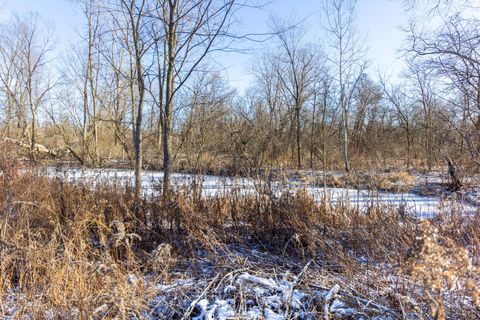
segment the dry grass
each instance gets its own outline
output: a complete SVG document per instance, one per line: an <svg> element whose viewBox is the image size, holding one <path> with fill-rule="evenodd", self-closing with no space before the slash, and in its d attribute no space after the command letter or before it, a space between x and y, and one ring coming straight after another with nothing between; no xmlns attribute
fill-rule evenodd
<svg viewBox="0 0 480 320"><path fill-rule="evenodd" d="M403 171L398 172L380 173L345 174L329 174L323 179L321 179L320 184L323 185L335 187L349 187L354 188L376 190L398 192L402 192L410 190L415 185L415 177L408 173Z"/></svg>
<svg viewBox="0 0 480 320"><path fill-rule="evenodd" d="M127 236L120 235L114 227L114 220L134 221L125 205L125 200L111 194L99 192L94 193L84 188L65 185L60 182L28 175L20 175L15 164L4 160L1 164L3 175L1 181L0 199L1 203L0 242L1 265L0 270L0 291L3 298L14 291L21 293L16 295L16 304L19 311L18 318L23 314L32 315L36 318L41 318L48 312L54 311L54 315L67 318L73 313L80 319L88 319L91 315L100 314L110 317L138 314L147 307L152 291L140 276L141 266L132 251L132 245ZM140 280L133 283L128 279L135 276Z"/></svg>
<svg viewBox="0 0 480 320"><path fill-rule="evenodd" d="M168 202L161 199L145 200L141 208L148 221L147 225L132 214L131 191L113 187L71 185L21 171L18 163L5 158L0 160L0 300L0 314L6 315L14 297L17 318L27 315L40 319L52 314L54 318L105 319L150 318L151 300L160 293L155 288L156 283L166 283L182 277L206 277L201 267L196 266L198 262L210 261L215 271L226 273L234 269L254 267L256 271L275 272L287 265L300 267L311 258L315 263L300 285L308 289L341 283L344 296L353 301L355 296L380 299L382 304L397 314L416 314L429 317L432 300L422 296L421 292L429 292L439 300L448 288L446 282L439 281L449 269L439 269L436 286L411 272L400 273L398 268L418 270L429 267L427 263L437 263L421 244L425 230L417 220L390 208L372 207L366 212L339 205L333 207L326 199L318 204L304 192L286 193L278 198L266 187L256 195L244 196L234 193L227 196L207 199L201 197L198 189L181 189ZM470 308L479 300L471 283L476 279L480 239L480 218L443 215L431 222L439 236L432 240L447 260L456 263L454 252L461 249L464 264L455 269L455 284L462 283L461 293L473 299ZM452 319L462 311L451 294L444 310ZM260 260L248 254L253 246L268 254ZM176 315L186 306L174 298ZM390 282L385 270L396 273L397 283ZM405 301L414 296L416 303ZM199 251L207 255L199 260ZM438 286L446 289L438 293ZM231 252L237 252L234 259Z"/></svg>
<svg viewBox="0 0 480 320"><path fill-rule="evenodd" d="M441 236L437 227L433 226L429 221L422 221L422 235L418 237L417 247L414 253L404 265L404 271L415 278L422 283L428 296L431 291L431 305L432 313L436 319L445 319L446 315L443 299L444 291L453 290L458 286L464 289L467 296L471 298L473 303L478 306L480 305L480 290L477 283L472 279L471 274L478 275L479 273L477 269L472 263L468 250L457 246L452 239L445 236Z"/></svg>
<svg viewBox="0 0 480 320"><path fill-rule="evenodd" d="M384 172L380 171L352 173L334 172L319 172L286 170L271 174L274 179L282 181L290 179L308 185L312 185L332 187L340 187L387 191L398 192L404 192L412 189L417 183L416 177L410 173L405 171L398 171Z"/></svg>

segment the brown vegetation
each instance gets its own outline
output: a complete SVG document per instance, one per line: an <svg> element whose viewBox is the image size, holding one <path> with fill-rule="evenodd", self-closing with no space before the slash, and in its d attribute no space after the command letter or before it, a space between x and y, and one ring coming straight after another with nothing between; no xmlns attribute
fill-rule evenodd
<svg viewBox="0 0 480 320"><path fill-rule="evenodd" d="M159 283L167 284L180 278L207 278L209 282L220 285L219 275L246 268L258 272L270 272L290 269L299 271L310 258L314 262L298 285L307 290L341 284L343 298L357 308L362 298L373 299L384 308L364 312L372 316L384 312L419 317L430 315L430 305L435 304L435 313L441 308L449 318L475 318L479 311L472 303L478 303L478 290L474 284L478 279L476 268L480 251L479 218L445 213L429 223L438 236L432 237L417 219L398 212L392 208L372 207L366 212L329 204L325 201L317 204L304 192L276 197L266 188L256 196L241 196L237 194L208 199L200 198L198 190L180 189L167 202L163 199L145 199L140 209L144 220L133 214L134 204L131 190L114 187L97 186L94 191L87 185L72 185L30 173L20 173L18 163L4 158L0 162L1 169L0 190L1 217L0 224L0 310L6 316L13 295L18 318L25 314L39 319L50 313L59 318L146 318L156 295L167 297L169 293L160 293L155 286ZM165 310L165 318L178 316L188 311L180 300ZM206 275L201 266L206 261L212 264L213 273ZM268 254L261 258L248 252L255 247ZM201 294L192 289L184 293L187 300ZM314 316L318 311L314 303L309 311ZM425 249L428 240L432 249ZM449 285L463 283L459 288ZM464 299L464 294L474 300Z"/></svg>
<svg viewBox="0 0 480 320"><path fill-rule="evenodd" d="M79 29L80 38L61 60L54 53L54 36L38 14L16 15L0 26L0 136L2 152L0 160L0 318L6 317L103 319L152 318L187 318L198 313L199 298L222 295L221 285L244 278L244 270L291 281L290 300L295 286L310 293L305 317L331 319L331 308L337 296L354 309L354 318L381 316L408 319L480 319L479 300L480 216L446 211L425 222L404 210L373 204L367 208L353 208L324 199L317 203L305 192L286 192L279 196L271 190L272 181L295 178L297 183L401 192L418 184L411 170L437 170L448 165L451 192L463 192L470 186L464 175L480 170L480 84L479 17L467 13L476 8L465 0L451 13L452 1L421 1L436 4L431 11L442 20L437 29L424 31L414 22L407 28L406 69L396 83L374 76L368 65L362 40L356 27L356 0L324 0L322 23L325 34L319 43L309 42L302 24L272 18L270 33L243 35L235 29L239 11L256 9L255 5L235 0L132 0L110 1L72 0L82 12L85 26ZM121 165L136 169L133 187L113 181L109 185L73 183L47 177L15 160L27 157L32 160L73 160L87 166ZM257 192L247 195L233 191L222 196L203 198L200 185L172 188L169 175L176 170L258 177ZM262 48L252 62L253 81L243 95L233 90L217 64L217 54L235 50L235 42L254 39ZM164 196L141 196L141 173L146 167L164 170L163 186L156 191ZM236 313L243 314L248 303L259 297L239 290L233 298ZM425 183L417 193L435 194L447 184L438 180L434 186ZM295 316L288 303L281 311L287 319ZM174 284L178 287L162 291L156 286ZM315 289L328 293L324 296L314 294ZM404 0L413 7L420 1Z"/></svg>

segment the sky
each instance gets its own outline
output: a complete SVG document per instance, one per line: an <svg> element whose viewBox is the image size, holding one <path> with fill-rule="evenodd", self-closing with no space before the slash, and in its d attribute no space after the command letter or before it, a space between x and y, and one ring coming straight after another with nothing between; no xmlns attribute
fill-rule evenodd
<svg viewBox="0 0 480 320"><path fill-rule="evenodd" d="M408 15L404 11L399 0L359 0L357 6L357 25L360 38L366 38L366 57L370 60L369 71L372 76L380 72L389 76L397 77L404 65L398 51L402 44L405 35L398 28L408 22ZM325 41L321 35L323 31L322 20L321 0L273 0L266 6L260 9L242 9L237 16L238 23L236 27L243 32L260 34L269 31L268 24L272 16L282 17L295 21L302 21L308 31L307 36L309 41L322 45ZM13 12L20 13L31 11L40 13L47 25L51 26L57 39L56 49L59 55L69 46L69 42L78 41L78 32L83 26L84 20L74 0L0 0L0 21L6 21ZM237 89L241 92L249 86L253 77L250 72L255 56L266 44L254 44L246 42L236 45L248 49L249 54L235 52L223 55L215 61L228 76L232 87Z"/></svg>
<svg viewBox="0 0 480 320"><path fill-rule="evenodd" d="M400 0L359 0L357 6L357 26L359 38L366 40L366 58L370 60L369 70L373 76L380 72L388 76L398 77L404 64L399 50L404 40L404 34L399 27L407 24L409 16L402 6ZM262 10L255 9L247 10L239 18L243 31L257 33L268 32L270 19L272 15L286 18L295 21L302 21L307 31L307 39L324 47L328 46L324 36L324 28L325 23L322 11L322 0L276 0ZM229 71L231 82L243 88L249 83L252 78L248 71L253 59L251 56L237 54L232 56Z"/></svg>

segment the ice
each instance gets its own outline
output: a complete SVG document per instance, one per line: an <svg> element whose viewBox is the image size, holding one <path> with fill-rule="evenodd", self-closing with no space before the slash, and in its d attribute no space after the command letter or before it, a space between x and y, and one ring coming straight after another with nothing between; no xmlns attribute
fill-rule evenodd
<svg viewBox="0 0 480 320"><path fill-rule="evenodd" d="M394 207L400 212L406 214L413 214L418 217L429 218L436 216L439 212L450 213L477 213L478 207L471 202L453 201L436 196L423 196L413 193L399 193L343 188L317 187L300 183L288 183L272 182L270 190L274 196L278 196L282 193L288 191L293 193L304 190L318 202L325 200L331 205L336 206L341 205L355 208L364 212L373 207ZM185 174L173 174L171 179L174 188L181 190L186 187L198 186L203 197L215 197L235 193L239 195L255 194L265 189L265 182L247 178L237 178L216 176ZM91 169L75 168L57 169L49 166L46 170L47 176L70 182L91 184L94 188L96 184L110 184L117 183L121 187L134 185L134 172L130 170L108 169ZM159 195L163 177L163 172L145 171L142 175L142 193L146 197Z"/></svg>

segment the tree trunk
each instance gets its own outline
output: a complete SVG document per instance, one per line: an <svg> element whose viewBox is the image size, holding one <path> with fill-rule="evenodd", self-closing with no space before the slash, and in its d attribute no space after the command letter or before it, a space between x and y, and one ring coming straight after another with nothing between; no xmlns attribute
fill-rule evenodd
<svg viewBox="0 0 480 320"><path fill-rule="evenodd" d="M132 37L134 49L134 66L136 74L136 79L138 90L138 100L136 104L136 109L131 113L134 115L133 124L133 129L134 163L135 186L134 193L134 209L138 215L140 213L141 191L142 165L142 132L143 110L144 95L146 90L144 80L144 72L142 62L143 49L140 48L140 22L142 15L143 6L146 2L142 2L140 9L135 6L135 1L132 0L128 9L132 32ZM135 8L139 9L138 17L135 17L134 12ZM147 224L146 216L144 214L143 219L145 224ZM135 109L135 103L133 103L131 108ZM133 89L132 92L132 102L134 102L133 95ZM132 76L132 82L135 77Z"/></svg>
<svg viewBox="0 0 480 320"><path fill-rule="evenodd" d="M35 148L36 144L36 112L32 107L32 115L31 134L31 138L30 151L32 159L33 160L35 161L36 159L36 152Z"/></svg>
<svg viewBox="0 0 480 320"><path fill-rule="evenodd" d="M345 171L348 173L350 170L349 156L348 149L348 129L347 125L348 125L347 113L348 112L344 111L343 122L343 151L344 161Z"/></svg>
<svg viewBox="0 0 480 320"><path fill-rule="evenodd" d="M410 129L407 125L406 135L407 141L407 171L410 169L411 165L411 138Z"/></svg>
<svg viewBox="0 0 480 320"><path fill-rule="evenodd" d="M462 184L460 178L459 178L457 169L448 155L445 155L444 158L446 162L447 163L450 180L449 190L455 192L460 190L463 185Z"/></svg>
<svg viewBox="0 0 480 320"><path fill-rule="evenodd" d="M297 169L300 170L302 166L301 159L301 128L300 109L300 105L297 105L296 108L296 136L297 156Z"/></svg>
<svg viewBox="0 0 480 320"><path fill-rule="evenodd" d="M316 110L316 104L317 94L315 93L313 97L313 102L312 121L311 127L310 144L310 170L313 170L313 163L314 143L315 122Z"/></svg>
<svg viewBox="0 0 480 320"><path fill-rule="evenodd" d="M85 163L86 157L87 159L88 149L87 139L88 117L88 85L88 74L86 74L85 77L84 85L83 90L83 117L82 144L83 148L82 153L83 162Z"/></svg>
<svg viewBox="0 0 480 320"><path fill-rule="evenodd" d="M177 2L168 1L168 16L167 49L168 53L167 70L166 89L165 93L166 95L164 112L165 111L164 117L163 138L163 168L164 172L163 187L163 195L165 199L169 197L171 186L170 182L171 168L171 156L170 143L172 119L174 86L175 59L176 37L175 12L176 10Z"/></svg>

